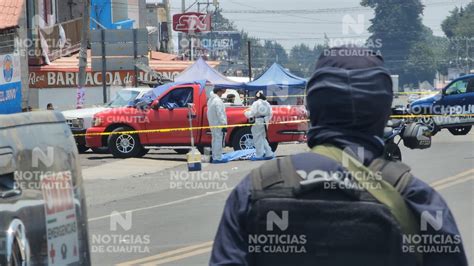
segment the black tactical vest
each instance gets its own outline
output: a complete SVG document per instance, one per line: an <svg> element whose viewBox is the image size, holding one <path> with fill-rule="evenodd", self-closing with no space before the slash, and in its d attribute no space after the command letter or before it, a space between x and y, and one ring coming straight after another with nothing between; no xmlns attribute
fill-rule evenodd
<svg viewBox="0 0 474 266"><path fill-rule="evenodd" d="M329 181L328 176L307 186L302 176L312 174L313 180L329 172L337 171L341 173L345 171L341 164L333 161L333 168L314 173L308 169L302 174L294 169L291 157L271 161L252 172L251 207L247 224L250 265L268 266L283 265L348 266L417 266L416 255L403 250L403 235L400 225L386 206L380 203L367 191L351 184L350 180L340 181ZM390 163L377 159L370 168L378 167L384 179L401 193L410 182L412 177L407 166L401 163ZM310 163L319 160L332 160L316 153L309 153L297 156L308 161L309 168L315 166Z"/></svg>

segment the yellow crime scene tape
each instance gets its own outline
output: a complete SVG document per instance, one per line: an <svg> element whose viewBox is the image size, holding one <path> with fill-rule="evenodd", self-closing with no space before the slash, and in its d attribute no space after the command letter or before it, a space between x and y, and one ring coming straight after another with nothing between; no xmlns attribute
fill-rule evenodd
<svg viewBox="0 0 474 266"><path fill-rule="evenodd" d="M440 92L438 91L421 91L419 92L394 92L394 94L401 95L414 95L431 94L436 94ZM305 97L308 95L302 94L300 95L270 95L265 97L268 98L283 98L300 97ZM245 99L253 99L256 97L254 96L246 96Z"/></svg>
<svg viewBox="0 0 474 266"><path fill-rule="evenodd" d="M212 126L190 127L178 128L160 129L138 130L129 131L111 132L93 133L75 134L72 136L103 136L112 135L133 134L138 134L161 133L165 133L181 131L186 131L199 130L216 128L225 129L223 128L245 127L249 127L255 125L252 123L246 123L244 124L225 125L219 126ZM304 120L299 120L287 121L268 123L269 124L285 124L302 123L310 121L306 119Z"/></svg>
<svg viewBox="0 0 474 266"><path fill-rule="evenodd" d="M74 134L72 135L78 137L85 136L106 136L113 135L136 134L164 133L184 131L201 130L216 128L224 129L225 128L250 127L254 125L253 123L245 123L243 124L239 124L216 126L187 127L179 128L157 129L140 130L136 130L115 132L87 133L79 134ZM448 117L474 117L474 114L455 114L451 115L393 115L389 117L393 119L418 118ZM304 119L302 120L283 121L268 123L268 125L285 124L291 124L306 123L310 121L309 119Z"/></svg>

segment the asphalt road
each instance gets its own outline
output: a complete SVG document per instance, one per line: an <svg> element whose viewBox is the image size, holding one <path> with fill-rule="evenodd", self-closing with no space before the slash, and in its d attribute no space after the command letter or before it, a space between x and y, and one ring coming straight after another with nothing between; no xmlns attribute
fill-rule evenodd
<svg viewBox="0 0 474 266"><path fill-rule="evenodd" d="M259 166L261 162L240 161L222 165L204 165L203 171L197 174L188 174L185 162L185 156L176 154L172 151L154 151L142 159L115 160L108 155L85 154L81 155L87 200L93 265L130 265L151 263L149 265L207 265L211 246L226 198L234 186L254 168ZM474 213L474 132L466 136L454 136L444 130L434 137L432 148L425 150L402 150L404 161L410 165L414 174L440 191L451 208L459 225L470 262L474 261L473 221ZM303 144L286 144L279 147L278 156L302 152L308 148Z"/></svg>

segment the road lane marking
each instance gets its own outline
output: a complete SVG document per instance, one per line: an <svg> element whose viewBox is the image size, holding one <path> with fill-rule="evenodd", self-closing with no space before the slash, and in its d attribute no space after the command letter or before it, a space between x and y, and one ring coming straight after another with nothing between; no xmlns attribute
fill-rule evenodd
<svg viewBox="0 0 474 266"><path fill-rule="evenodd" d="M458 174L454 176L448 177L434 182L430 184L430 186L437 190L441 190L458 184L466 182L470 180L474 180L474 169L470 169L466 171Z"/></svg>
<svg viewBox="0 0 474 266"><path fill-rule="evenodd" d="M187 255L193 252L198 252L192 256L202 254L209 251L212 249L213 241L206 242L177 249L161 253L157 255L152 256L130 261L117 264L117 266L125 266L134 265L155 262L162 261L166 259L173 259L172 261L179 260L176 258L183 258L190 257ZM155 263L153 263L153 265L158 265ZM185 254L179 254L183 252ZM206 250L205 252L202 250Z"/></svg>
<svg viewBox="0 0 474 266"><path fill-rule="evenodd" d="M225 192L230 191L234 188L233 187L225 189L211 192L206 192L206 193L178 200L160 204L145 207L128 210L120 212L118 213L122 215L129 213L137 212L147 210L163 207L181 203L205 197L214 195ZM98 217L88 219L88 222L91 222L101 220L108 218L109 218L113 215L109 214L111 215L106 215ZM113 214L117 216L117 213Z"/></svg>

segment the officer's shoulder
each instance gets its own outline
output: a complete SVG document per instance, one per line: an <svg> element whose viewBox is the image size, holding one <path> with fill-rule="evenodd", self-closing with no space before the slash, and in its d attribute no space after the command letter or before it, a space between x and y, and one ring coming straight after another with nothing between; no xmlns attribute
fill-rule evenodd
<svg viewBox="0 0 474 266"><path fill-rule="evenodd" d="M277 158L273 160L266 162L256 169L260 170L275 167L281 167L281 165L285 165L283 161L289 162L295 170L316 169L327 170L337 168L339 167L339 164L335 161L325 156L316 153L310 152L305 152L303 153L295 154Z"/></svg>

